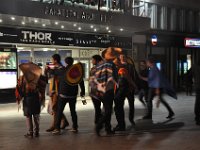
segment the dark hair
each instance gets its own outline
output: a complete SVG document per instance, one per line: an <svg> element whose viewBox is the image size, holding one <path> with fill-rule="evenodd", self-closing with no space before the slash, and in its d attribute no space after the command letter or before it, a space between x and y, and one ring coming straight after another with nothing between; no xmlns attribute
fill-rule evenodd
<svg viewBox="0 0 200 150"><path fill-rule="evenodd" d="M146 61L144 60L140 60L140 63L145 63L146 65Z"/></svg>
<svg viewBox="0 0 200 150"><path fill-rule="evenodd" d="M151 63L155 63L155 58L153 56L149 56L147 59L147 61L149 61Z"/></svg>
<svg viewBox="0 0 200 150"><path fill-rule="evenodd" d="M99 62L103 60L101 56L99 55L95 55L91 57L98 62Z"/></svg>
<svg viewBox="0 0 200 150"><path fill-rule="evenodd" d="M69 65L69 66L73 65L74 61L75 60L71 57L66 57L65 59L65 63Z"/></svg>
<svg viewBox="0 0 200 150"><path fill-rule="evenodd" d="M61 64L62 66L61 59L61 58L59 54L56 54L52 55L52 58L57 61L57 63Z"/></svg>

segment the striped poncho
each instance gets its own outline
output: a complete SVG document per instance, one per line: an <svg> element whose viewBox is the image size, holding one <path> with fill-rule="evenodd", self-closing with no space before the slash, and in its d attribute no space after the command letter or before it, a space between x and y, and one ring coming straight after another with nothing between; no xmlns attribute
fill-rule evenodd
<svg viewBox="0 0 200 150"><path fill-rule="evenodd" d="M97 91L99 92L99 96L103 96L106 91L113 90L116 82L116 69L114 63L110 62L105 62L98 64L95 69L97 70L96 71L94 75L95 79L95 81L97 84Z"/></svg>

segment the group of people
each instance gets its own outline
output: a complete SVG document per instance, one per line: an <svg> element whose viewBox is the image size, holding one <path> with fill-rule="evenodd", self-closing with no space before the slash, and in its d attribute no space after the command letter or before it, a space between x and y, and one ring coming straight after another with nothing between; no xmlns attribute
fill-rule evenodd
<svg viewBox="0 0 200 150"><path fill-rule="evenodd" d="M76 133L78 130L78 125L76 109L76 103L78 92L78 85L71 85L65 81L66 73L73 64L74 60L71 56L66 58L65 59L66 66L63 66L61 62L61 58L59 54L54 54L52 57L52 66L47 66L45 69L45 75L41 76L40 77L35 87L33 88L31 87L29 82L27 82L25 74L19 78L16 90L16 98L19 105L23 98L23 106L24 116L26 116L28 132L25 135L25 137L32 138L33 136L38 137L39 135L39 117L41 109L41 105L45 98L44 99L45 92L44 87L50 79L49 90L49 96L51 97L49 106L48 111L52 116L52 123L50 127L45 131L55 134L60 134L60 129L65 129L69 124L67 119L63 112L65 107L66 103L69 103L69 106L72 118L73 125L71 131ZM81 88L80 96L84 97L85 93L85 88L83 79L79 82L80 90ZM34 125L32 124L34 119ZM35 126L35 128L32 127Z"/></svg>
<svg viewBox="0 0 200 150"><path fill-rule="evenodd" d="M95 110L95 117L94 121L96 134L100 135L102 128L105 127L105 131L109 135L119 131L125 131L126 129L124 106L125 99L127 98L129 105L129 120L132 125L135 126L134 115L135 110L134 105L135 98L134 97L136 90L139 91L139 99L143 105L147 108L147 112L143 119L152 119L152 101L155 96L158 96L157 103L162 102L169 112L167 118L172 118L174 114L173 110L163 98L162 95L164 91L176 99L176 95L168 82L164 78L158 68L156 67L154 59L150 57L145 61L140 61L139 73L135 70L134 62L120 51L111 48L108 52L102 53L102 56L98 55L94 55L92 58L92 62L93 66L90 71L89 86L90 84L90 94ZM50 91L49 94L51 98L48 111L52 116L52 122L50 127L45 131L55 134L61 134L61 129L65 129L69 124L67 119L63 112L66 104L69 103L69 106L73 123L71 131L76 133L78 130L78 120L76 110L76 103L78 92L78 85L80 88L80 96L85 97L85 88L83 78L76 85L72 85L66 82L66 74L73 64L73 58L69 57L65 58L66 67L61 64L61 58L59 54L54 54L52 57L52 61L53 67L48 65L45 69L45 75L40 77L34 89L29 87L29 84L24 76L20 77L18 83L16 90L17 92L17 102L20 103L23 97L23 110L27 120L28 131L25 137L39 137L39 118L42 100L44 101L44 86L49 79L50 82L49 87ZM116 126L112 129L111 122L111 117L113 109L113 102L114 104L114 110L117 122ZM33 130L33 120L34 120L35 127ZM113 58L112 54L116 54ZM103 109L102 111L101 105L103 105Z"/></svg>

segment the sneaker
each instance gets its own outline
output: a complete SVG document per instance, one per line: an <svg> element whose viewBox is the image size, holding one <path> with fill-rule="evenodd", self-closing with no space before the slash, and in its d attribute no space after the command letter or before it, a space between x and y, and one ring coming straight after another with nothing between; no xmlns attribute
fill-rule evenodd
<svg viewBox="0 0 200 150"><path fill-rule="evenodd" d="M117 125L113 130L116 131L125 131L126 130L125 127L121 127Z"/></svg>
<svg viewBox="0 0 200 150"><path fill-rule="evenodd" d="M35 137L39 137L39 132L35 132L34 135Z"/></svg>
<svg viewBox="0 0 200 150"><path fill-rule="evenodd" d="M108 135L114 135L115 133L115 131L111 130L107 130L106 133Z"/></svg>
<svg viewBox="0 0 200 150"><path fill-rule="evenodd" d="M33 133L28 133L24 135L24 137L29 138L33 138Z"/></svg>
<svg viewBox="0 0 200 150"><path fill-rule="evenodd" d="M50 128L45 131L47 132L52 132L55 128L54 127L50 127Z"/></svg>
<svg viewBox="0 0 200 150"><path fill-rule="evenodd" d="M54 129L52 132L53 135L60 135L61 134L59 129Z"/></svg>
<svg viewBox="0 0 200 150"><path fill-rule="evenodd" d="M69 131L76 133L78 132L78 129L76 128L71 128Z"/></svg>
<svg viewBox="0 0 200 150"><path fill-rule="evenodd" d="M100 137L100 131L102 130L103 126L102 124L96 124L95 131L98 137L99 135Z"/></svg>
<svg viewBox="0 0 200 150"><path fill-rule="evenodd" d="M165 118L170 119L175 115L174 112L173 112L169 113L169 115Z"/></svg>

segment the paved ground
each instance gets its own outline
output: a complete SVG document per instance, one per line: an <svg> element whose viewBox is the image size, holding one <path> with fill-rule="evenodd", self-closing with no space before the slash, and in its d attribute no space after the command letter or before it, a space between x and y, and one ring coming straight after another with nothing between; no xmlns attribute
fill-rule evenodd
<svg viewBox="0 0 200 150"><path fill-rule="evenodd" d="M127 131L123 133L119 133L113 136L107 136L103 131L101 137L95 136L93 120L94 116L93 106L90 100L86 106L83 106L81 102L78 101L77 108L79 123L79 134L74 134L67 130L63 131L62 135L58 136L54 136L49 133L44 132L49 126L51 120L50 116L46 112L46 108L42 111L41 118L41 135L39 138L27 139L23 136L26 131L25 120L22 114L22 111L18 112L16 104L0 104L0 150L43 150L41 149L49 150L113 150L181 150L200 150L200 126L195 125L193 113L194 96L186 96L183 94L178 94L178 102L166 96L166 98L175 111L176 115L173 120L168 120L164 117L168 116L166 109L161 105L158 109L154 107L153 121L145 121L140 119L144 114L144 108L136 99L136 115L135 119L136 123L136 127L131 127L127 119ZM71 118L68 109L68 104L65 111L70 122ZM113 114L112 122L113 126L117 125ZM128 111L126 103L126 117Z"/></svg>

